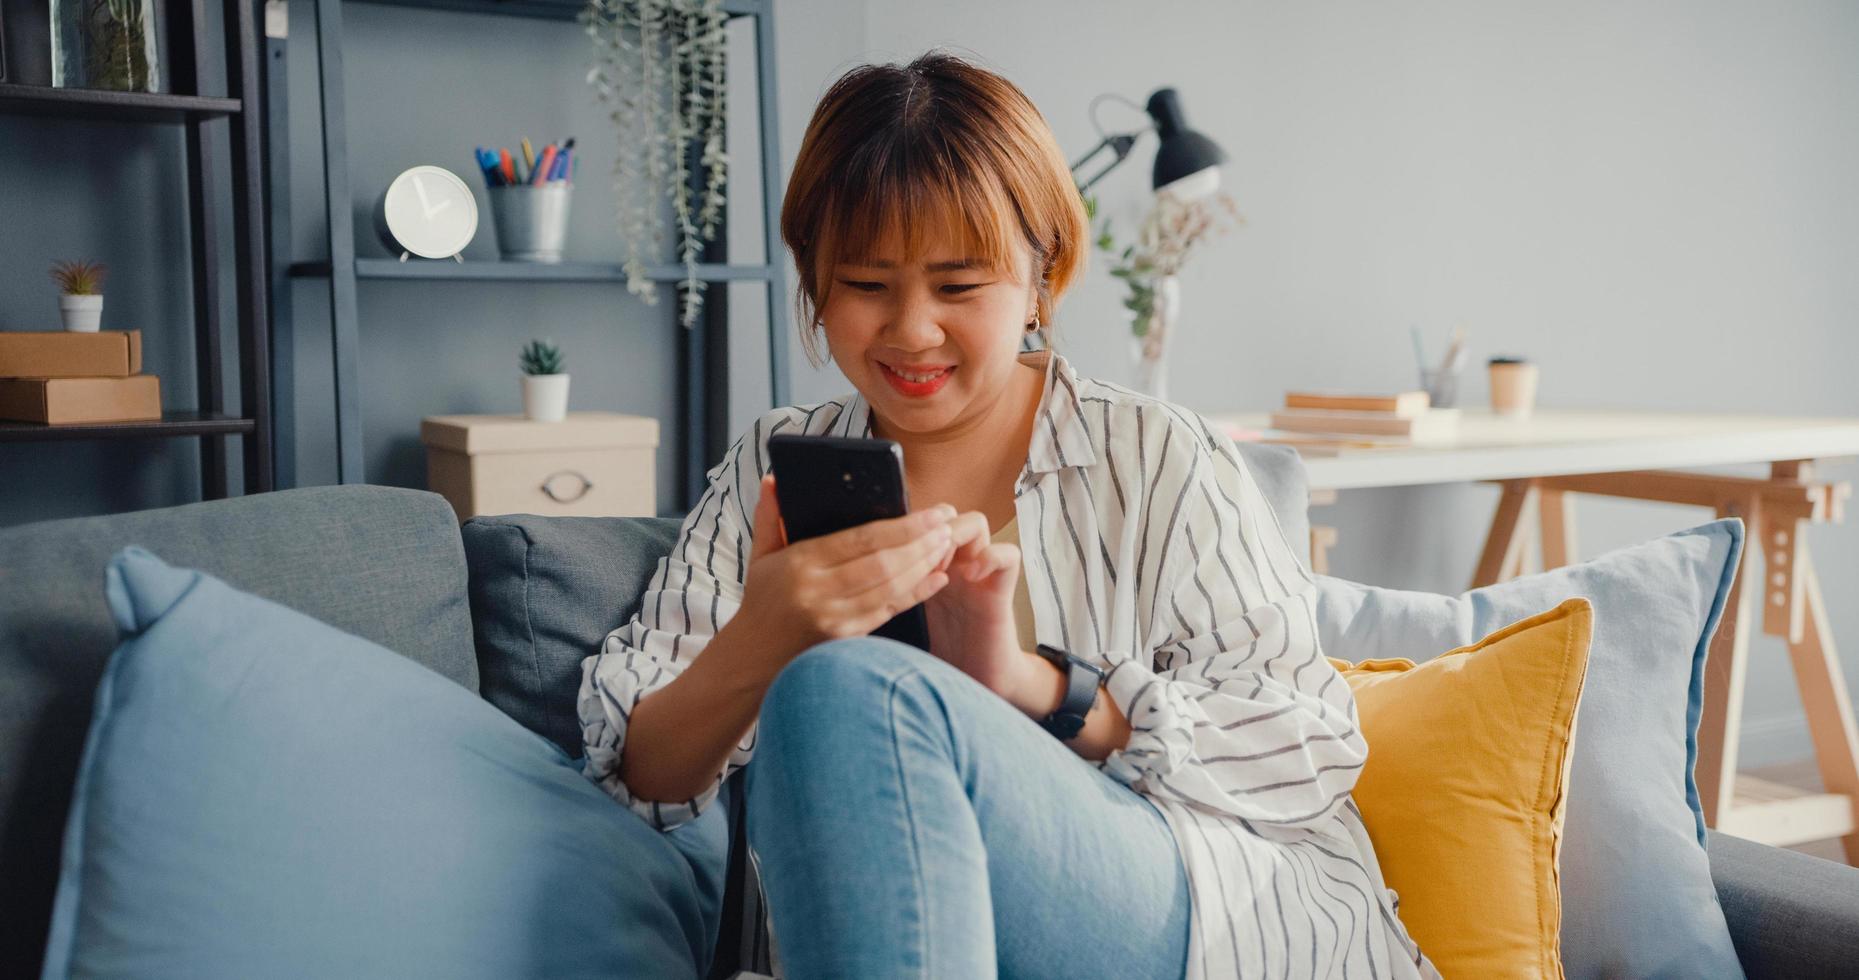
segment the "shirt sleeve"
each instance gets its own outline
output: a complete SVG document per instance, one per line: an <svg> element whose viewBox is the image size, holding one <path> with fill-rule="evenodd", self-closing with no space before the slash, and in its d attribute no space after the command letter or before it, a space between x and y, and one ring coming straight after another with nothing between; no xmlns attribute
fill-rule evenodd
<svg viewBox="0 0 1859 980"><path fill-rule="evenodd" d="M762 467L759 421L754 432L739 440L710 473L704 494L685 518L671 553L661 558L636 615L606 636L598 653L583 660L577 707L585 747L584 773L610 795L665 831L696 818L715 798L723 780L751 759L756 733L753 726L732 751L722 772L697 797L683 801L652 801L635 797L620 777L620 761L630 715L640 700L673 681L700 653L740 606L752 535L752 518Z"/></svg>
<svg viewBox="0 0 1859 980"><path fill-rule="evenodd" d="M1289 547L1266 500L1229 439L1208 427L1203 451L1188 455L1176 480L1161 479L1149 504L1172 514L1149 619L1149 662L1134 658L1113 666L1106 689L1128 718L1133 731L1127 744L1099 764L1108 774L1147 794L1246 822L1256 833L1282 840L1296 840L1327 821L1344 805L1368 753L1349 688L1321 652L1314 612L1315 584Z"/></svg>

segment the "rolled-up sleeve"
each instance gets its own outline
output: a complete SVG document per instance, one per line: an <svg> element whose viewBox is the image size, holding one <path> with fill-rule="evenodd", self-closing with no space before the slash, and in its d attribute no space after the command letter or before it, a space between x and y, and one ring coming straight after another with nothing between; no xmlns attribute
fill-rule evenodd
<svg viewBox="0 0 1859 980"><path fill-rule="evenodd" d="M1212 433L1171 479L1158 480L1153 505L1169 513L1166 554L1152 597L1147 656L1115 663L1106 681L1106 690L1128 717L1132 732L1128 744L1100 763L1104 771L1142 792L1244 821L1260 834L1283 840L1297 840L1333 816L1352 790L1367 753L1348 686L1322 655L1314 617L1314 584L1285 541L1269 506L1229 440Z"/></svg>
<svg viewBox="0 0 1859 980"><path fill-rule="evenodd" d="M645 697L670 683L702 652L716 632L739 609L752 537L751 518L759 491L759 465L744 456L760 448L740 440L710 474L706 491L684 520L675 546L659 563L635 616L606 636L598 653L583 660L577 707L585 747L584 773L604 790L661 829L671 829L696 817L716 796L723 781L751 758L756 734L752 727L731 752L724 770L697 797L682 801L652 801L635 797L620 776L621 755L632 710Z"/></svg>

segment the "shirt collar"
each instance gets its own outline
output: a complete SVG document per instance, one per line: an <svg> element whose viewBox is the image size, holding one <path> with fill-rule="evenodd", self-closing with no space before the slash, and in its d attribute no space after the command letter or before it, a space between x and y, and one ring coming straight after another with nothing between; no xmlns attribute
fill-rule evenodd
<svg viewBox="0 0 1859 980"><path fill-rule="evenodd" d="M1085 418L1076 375L1067 359L1055 351L1031 351L1019 356L1028 363L1037 363L1043 358L1045 373L1042 394L1029 444L1026 465L1016 486L1016 494L1030 488L1033 476L1066 468L1095 465L1098 458ZM854 391L841 418L835 420L826 434L872 437L869 405L862 395Z"/></svg>

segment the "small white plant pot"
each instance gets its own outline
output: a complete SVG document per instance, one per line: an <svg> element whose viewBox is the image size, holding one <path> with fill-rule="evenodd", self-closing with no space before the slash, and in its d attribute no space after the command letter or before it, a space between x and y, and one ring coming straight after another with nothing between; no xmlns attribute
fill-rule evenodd
<svg viewBox="0 0 1859 980"><path fill-rule="evenodd" d="M523 375L522 380L524 415L530 420L544 422L562 421L566 417L570 379L569 373L543 375Z"/></svg>
<svg viewBox="0 0 1859 980"><path fill-rule="evenodd" d="M74 332L99 332L104 297L100 294L84 295L62 294L60 298L60 307L65 331Z"/></svg>

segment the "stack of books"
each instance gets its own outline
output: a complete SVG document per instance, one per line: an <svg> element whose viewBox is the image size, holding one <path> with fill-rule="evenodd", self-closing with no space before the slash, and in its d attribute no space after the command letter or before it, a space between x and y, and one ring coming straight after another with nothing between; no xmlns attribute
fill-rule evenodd
<svg viewBox="0 0 1859 980"><path fill-rule="evenodd" d="M0 331L0 419L58 425L160 419L161 413L159 382L156 376L142 373L142 349L140 331L65 332Z"/></svg>
<svg viewBox="0 0 1859 980"><path fill-rule="evenodd" d="M1283 409L1273 413L1270 420L1271 432L1264 435L1264 441L1290 444L1315 455L1337 454L1346 450L1394 447L1450 442L1458 433L1459 409L1432 409L1428 392L1415 390L1388 394L1365 394L1318 392L1291 392L1286 395Z"/></svg>

